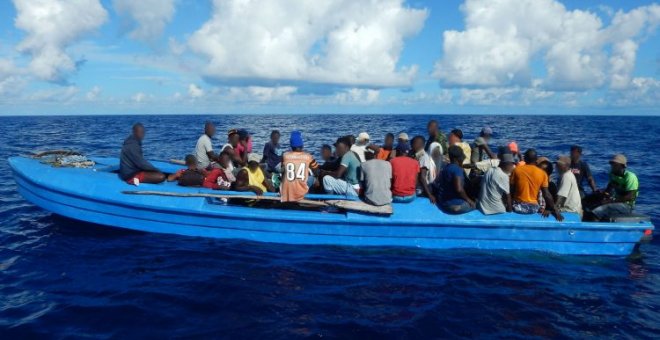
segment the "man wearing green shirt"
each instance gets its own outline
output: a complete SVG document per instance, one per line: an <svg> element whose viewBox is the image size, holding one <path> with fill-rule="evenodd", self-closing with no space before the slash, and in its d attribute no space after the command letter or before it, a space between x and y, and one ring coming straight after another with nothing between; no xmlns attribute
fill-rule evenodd
<svg viewBox="0 0 660 340"><path fill-rule="evenodd" d="M637 176L632 172L627 169L627 159L622 153L614 156L610 163L611 167L610 178L608 185L605 191L607 199L606 203L594 209L593 213L600 221L607 221L615 217L626 215L630 214L634 208L635 202L638 195L639 185ZM609 193L613 190L613 195Z"/></svg>

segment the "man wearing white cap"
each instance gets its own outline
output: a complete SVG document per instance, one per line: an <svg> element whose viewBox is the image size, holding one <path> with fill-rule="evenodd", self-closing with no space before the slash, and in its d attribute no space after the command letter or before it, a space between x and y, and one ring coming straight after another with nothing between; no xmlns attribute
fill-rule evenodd
<svg viewBox="0 0 660 340"><path fill-rule="evenodd" d="M555 206L557 208L562 212L569 212L576 213L582 216L582 208L580 192L578 184L574 174L570 171L571 163L571 159L566 156L560 156L556 163L557 169L560 176L558 188L557 199Z"/></svg>
<svg viewBox="0 0 660 340"><path fill-rule="evenodd" d="M368 145L370 140L370 136L365 132L361 132L358 136L354 145L352 145L350 150L356 153L360 162L365 162L366 160L365 155L365 151Z"/></svg>
<svg viewBox="0 0 660 340"><path fill-rule="evenodd" d="M609 183L605 191L606 199L604 204L594 209L592 212L599 220L606 221L619 216L624 216L630 214L634 208L636 199L638 195L639 185L637 176L632 172L627 169L627 159L622 153L614 156L610 162L611 168ZM614 195L610 195L610 191L614 191Z"/></svg>

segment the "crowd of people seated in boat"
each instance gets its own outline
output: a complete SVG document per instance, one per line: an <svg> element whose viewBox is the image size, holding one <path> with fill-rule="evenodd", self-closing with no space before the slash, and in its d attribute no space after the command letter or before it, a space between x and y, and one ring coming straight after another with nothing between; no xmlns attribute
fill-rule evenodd
<svg viewBox="0 0 660 340"><path fill-rule="evenodd" d="M428 137L416 136L411 139L406 133L399 133L395 144L395 135L388 132L382 145L373 144L367 132L338 138L333 145L324 144L319 151L324 164L319 164L306 149L301 131L291 131L287 147L282 146L280 131L272 131L261 155L254 153L252 137L245 129L228 130L226 142L217 154L212 143L217 130L213 123L207 122L192 154L185 157L186 168L167 176L145 159L141 150L146 128L140 123L133 125L132 133L124 142L121 152L119 174L122 180L134 185L175 181L184 186L196 186L219 190L250 191L260 196L265 192L279 192L282 202L298 202L309 193L323 193L360 198L369 204L380 206L395 203L407 203L419 199L427 200L449 214L463 214L477 209L487 215L511 212L522 214L541 214L545 217L552 215L561 222L564 212L576 213L590 220L606 220L631 214L638 194L639 184L636 175L627 168L627 158L620 153L610 160L611 169L607 188L598 190L587 162L582 159L582 147L575 145L571 147L569 156L560 156L553 162L532 149L521 152L515 141L494 150L489 145L494 130L485 126L471 144L465 142L462 131L454 128L447 137L441 130L437 121L433 120L427 124ZM586 195L584 187L586 181L593 193ZM557 172L557 183L550 179L555 168Z"/></svg>

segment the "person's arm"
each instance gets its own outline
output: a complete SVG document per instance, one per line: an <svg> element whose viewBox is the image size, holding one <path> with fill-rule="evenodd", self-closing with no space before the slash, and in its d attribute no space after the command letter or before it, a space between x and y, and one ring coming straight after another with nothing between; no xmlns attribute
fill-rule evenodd
<svg viewBox="0 0 660 340"><path fill-rule="evenodd" d="M263 185L266 187L268 192L276 192L276 191L271 181L265 178L262 184Z"/></svg>
<svg viewBox="0 0 660 340"><path fill-rule="evenodd" d="M542 187L541 190L544 198L546 202L546 208L543 214L544 217L548 217L551 212L557 221L563 221L563 217L560 212L558 208L555 207L555 204L551 194L548 189L548 187Z"/></svg>
<svg viewBox="0 0 660 340"><path fill-rule="evenodd" d="M345 154L340 161L340 166L334 171L329 171L324 174L335 178L342 178L346 171L348 166L348 160L345 164L343 161L346 156Z"/></svg>
<svg viewBox="0 0 660 340"><path fill-rule="evenodd" d="M471 200L467 194L464 189L463 180L464 179L459 176L454 176L453 180L452 180L454 188L457 194L464 200L473 208L475 207L475 202Z"/></svg>
<svg viewBox="0 0 660 340"><path fill-rule="evenodd" d="M421 185L423 190L429 199L432 204L436 204L436 199L431 190L426 178L427 177L428 169L425 167L420 170L418 177L419 182Z"/></svg>
<svg viewBox="0 0 660 340"><path fill-rule="evenodd" d="M244 192L251 191L260 196L263 195L263 190L255 186L249 186L249 178L247 170L243 169L237 174L236 179L234 183L234 191Z"/></svg>
<svg viewBox="0 0 660 340"><path fill-rule="evenodd" d="M497 155L492 152L487 144L486 144L481 147L483 147L483 151L486 152L486 153L490 159L497 159Z"/></svg>
<svg viewBox="0 0 660 340"><path fill-rule="evenodd" d="M176 172L172 174L171 174L167 177L167 181L171 182L172 181L178 180L181 177L183 170L180 170Z"/></svg>
<svg viewBox="0 0 660 340"><path fill-rule="evenodd" d="M598 189L594 179L591 172L589 165L586 163L584 163L584 167L583 172L584 170L584 175L587 179L590 187L592 190L592 192L596 192Z"/></svg>
<svg viewBox="0 0 660 340"><path fill-rule="evenodd" d="M134 165L142 171L150 171L159 172L159 170L155 167L148 161L144 158L139 145L135 144L125 149L125 156L132 161Z"/></svg>
<svg viewBox="0 0 660 340"><path fill-rule="evenodd" d="M625 192L625 194L616 198L613 202L624 203L630 201L631 201L635 198L636 190L632 190L634 191L629 191Z"/></svg>
<svg viewBox="0 0 660 340"><path fill-rule="evenodd" d="M512 201L511 194L509 193L504 193L502 196L503 200L505 204L505 208L507 212L512 212Z"/></svg>

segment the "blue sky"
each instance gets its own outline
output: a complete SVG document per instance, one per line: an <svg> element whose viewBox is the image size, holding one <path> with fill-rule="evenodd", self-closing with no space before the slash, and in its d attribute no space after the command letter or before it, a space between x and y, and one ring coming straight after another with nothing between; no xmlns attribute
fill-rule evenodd
<svg viewBox="0 0 660 340"><path fill-rule="evenodd" d="M660 114L660 40L657 27L660 22L660 5L647 1L577 1L531 0L408 1L396 0L362 1L335 0L321 1L145 0L141 1L119 0L16 0L0 2L0 115L29 114L163 114L186 113L416 113L504 114L515 113L574 114Z"/></svg>

